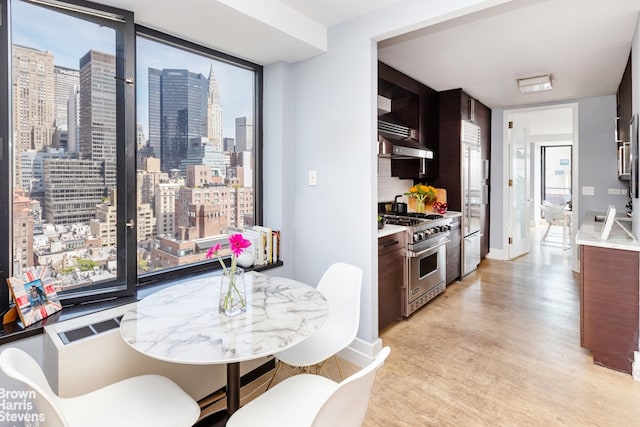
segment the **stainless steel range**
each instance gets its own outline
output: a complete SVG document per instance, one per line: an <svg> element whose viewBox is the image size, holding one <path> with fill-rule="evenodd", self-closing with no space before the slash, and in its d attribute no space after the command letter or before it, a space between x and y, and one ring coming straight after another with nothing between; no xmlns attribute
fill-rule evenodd
<svg viewBox="0 0 640 427"><path fill-rule="evenodd" d="M448 241L451 219L438 214L428 214L409 213L400 215L382 214L386 223L407 227L407 242L404 271L405 297L403 303L403 315L407 317L445 290L446 286L446 245Z"/></svg>

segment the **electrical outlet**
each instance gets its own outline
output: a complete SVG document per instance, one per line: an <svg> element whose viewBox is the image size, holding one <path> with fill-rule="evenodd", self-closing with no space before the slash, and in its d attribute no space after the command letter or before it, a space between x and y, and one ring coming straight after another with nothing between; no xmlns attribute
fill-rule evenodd
<svg viewBox="0 0 640 427"><path fill-rule="evenodd" d="M627 189L626 188L622 188L624 189L621 189L621 195L627 195L628 193Z"/></svg>
<svg viewBox="0 0 640 427"><path fill-rule="evenodd" d="M618 188L609 188L608 190L608 194L611 195L619 195L621 194L621 190Z"/></svg>

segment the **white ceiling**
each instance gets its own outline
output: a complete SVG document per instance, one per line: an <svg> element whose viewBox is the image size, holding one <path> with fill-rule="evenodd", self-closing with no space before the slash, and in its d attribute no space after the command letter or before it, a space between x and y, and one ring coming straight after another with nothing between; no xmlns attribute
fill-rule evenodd
<svg viewBox="0 0 640 427"><path fill-rule="evenodd" d="M526 105L594 96L610 95L615 93L628 57L640 6L640 0L513 0L494 7L386 40L379 43L379 59L438 91L460 87L491 108ZM404 1L400 0L206 0L101 0L106 4L134 11L137 22L260 64L268 64L280 61L293 63L322 53L326 50L327 28ZM551 73L555 89L546 93L524 95L517 93L516 78Z"/></svg>
<svg viewBox="0 0 640 427"><path fill-rule="evenodd" d="M640 0L548 0L528 1L514 2L381 42L379 46L379 59L439 91L460 87L491 108L522 105L615 94L627 61L640 6ZM515 79L549 73L553 76L553 91L535 94L519 94Z"/></svg>
<svg viewBox="0 0 640 427"><path fill-rule="evenodd" d="M285 4L303 14L308 16L327 27L330 27L353 19L383 7L396 3L401 0L280 0L280 2Z"/></svg>

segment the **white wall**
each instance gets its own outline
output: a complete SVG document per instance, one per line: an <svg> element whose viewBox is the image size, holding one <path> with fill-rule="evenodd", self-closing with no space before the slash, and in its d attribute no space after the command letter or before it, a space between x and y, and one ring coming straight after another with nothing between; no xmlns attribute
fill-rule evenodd
<svg viewBox="0 0 640 427"><path fill-rule="evenodd" d="M360 327L357 338L372 346L378 345L377 316L377 228L376 220L377 202L377 150L376 135L377 67L376 42L383 34L392 35L440 21L477 9L497 4L504 1L452 0L445 2L434 0L404 0L392 6L328 29L328 53L291 65L291 116L287 124L291 129L291 214L292 227L289 231L292 237L290 257L284 260L293 267L293 278L315 284L329 265L337 261L350 262L364 270ZM318 186L307 186L308 170L317 170ZM276 124L265 120L265 129ZM266 151L272 142L265 137ZM283 159L282 167L288 167Z"/></svg>
<svg viewBox="0 0 640 427"><path fill-rule="evenodd" d="M292 239L292 218L293 212L288 207L293 205L292 168L287 166L293 163L293 152L291 130L288 124L291 117L291 65L282 62L266 66L263 70L264 90L263 119L265 124L263 135L269 149L263 150L263 165L264 223L275 229L281 230L280 253L281 259L285 260L283 267L267 273L290 277L292 273Z"/></svg>

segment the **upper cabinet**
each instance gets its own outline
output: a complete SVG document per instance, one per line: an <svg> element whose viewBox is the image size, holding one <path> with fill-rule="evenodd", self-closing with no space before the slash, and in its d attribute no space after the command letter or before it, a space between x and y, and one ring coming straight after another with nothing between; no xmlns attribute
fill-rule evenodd
<svg viewBox="0 0 640 427"><path fill-rule="evenodd" d="M381 62L378 62L378 95L390 101L390 107L379 110L379 121L407 127L412 131L411 135L418 143L434 152L434 159L426 159L426 173L420 159L391 159L391 174L402 179L432 179L438 176L438 93L423 84Z"/></svg>
<svg viewBox="0 0 640 427"><path fill-rule="evenodd" d="M618 88L617 95L615 137L617 148L617 164L618 178L621 180L629 180L631 175L631 147L630 142L631 138L630 125L632 114L632 75L631 54L627 62L625 70Z"/></svg>
<svg viewBox="0 0 640 427"><path fill-rule="evenodd" d="M617 92L617 109L616 126L615 130L616 134L615 138L617 143L630 142L630 123L632 115L632 80L631 59L631 55L630 55Z"/></svg>

